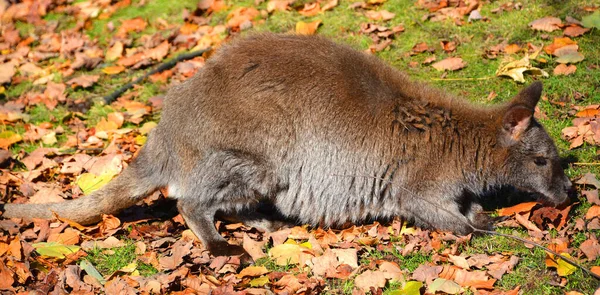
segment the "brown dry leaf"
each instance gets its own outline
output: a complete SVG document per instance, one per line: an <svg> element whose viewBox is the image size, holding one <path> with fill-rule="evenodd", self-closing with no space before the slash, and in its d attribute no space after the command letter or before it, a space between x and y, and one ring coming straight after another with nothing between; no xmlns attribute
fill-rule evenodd
<svg viewBox="0 0 600 295"><path fill-rule="evenodd" d="M267 4L267 11L270 13L274 11L286 11L290 9L290 5L293 0L270 0Z"/></svg>
<svg viewBox="0 0 600 295"><path fill-rule="evenodd" d="M168 41L164 41L159 45L145 52L145 57L153 59L157 61L162 61L167 54L168 54L170 46Z"/></svg>
<svg viewBox="0 0 600 295"><path fill-rule="evenodd" d="M227 19L228 19L227 23L227 27L234 28L239 28L242 23L252 21L256 17L260 15L260 12L254 8L250 7L248 8L242 7L235 10L228 14Z"/></svg>
<svg viewBox="0 0 600 295"><path fill-rule="evenodd" d="M122 66L110 66L102 69L102 72L108 75L113 75L118 74L124 71L126 67Z"/></svg>
<svg viewBox="0 0 600 295"><path fill-rule="evenodd" d="M600 206L598 205L594 205L590 208L589 208L585 216L585 219L589 220L598 217L600 217Z"/></svg>
<svg viewBox="0 0 600 295"><path fill-rule="evenodd" d="M79 231L67 228L63 233L54 234L50 234L48 237L47 241L50 242L56 242L65 245L76 245L80 243L80 235Z"/></svg>
<svg viewBox="0 0 600 295"><path fill-rule="evenodd" d="M600 180L599 182L596 178L596 175L590 172L587 172L586 174L574 182L577 184L584 185L591 185L597 188L597 189L600 188Z"/></svg>
<svg viewBox="0 0 600 295"><path fill-rule="evenodd" d="M119 59L122 55L124 48L124 44L120 41L116 41L113 45L113 46L108 49L105 55L105 60L108 61L113 61Z"/></svg>
<svg viewBox="0 0 600 295"><path fill-rule="evenodd" d="M582 191L582 195L586 197L588 202L595 205L600 205L600 200L598 190L588 190L586 191Z"/></svg>
<svg viewBox="0 0 600 295"><path fill-rule="evenodd" d="M503 48L504 52L508 54L512 54L516 53L521 49L519 45L517 44L509 44Z"/></svg>
<svg viewBox="0 0 600 295"><path fill-rule="evenodd" d="M450 262L459 267L465 269L470 269L470 266L465 257L453 255L450 254L448 257Z"/></svg>
<svg viewBox="0 0 600 295"><path fill-rule="evenodd" d="M422 264L412 273L412 279L424 282L429 285L434 280L439 277L439 275L441 272L443 268L442 266Z"/></svg>
<svg viewBox="0 0 600 295"><path fill-rule="evenodd" d="M564 76L570 75L576 72L576 66L574 65L559 64L553 71L553 74L556 75L566 75Z"/></svg>
<svg viewBox="0 0 600 295"><path fill-rule="evenodd" d="M314 275L322 277L328 274L332 274L336 272L336 268L340 263L337 258L335 254L328 248L321 256L313 257L311 260L312 265L311 269Z"/></svg>
<svg viewBox="0 0 600 295"><path fill-rule="evenodd" d="M590 30L590 28L584 28L578 25L571 25L573 26L569 26L564 30L563 34L566 36L572 37L576 37L580 36L584 34Z"/></svg>
<svg viewBox="0 0 600 295"><path fill-rule="evenodd" d="M541 232L541 230L532 222L527 219L527 218L520 214L515 214L515 216L514 216L518 223L522 225L527 229L536 232Z"/></svg>
<svg viewBox="0 0 600 295"><path fill-rule="evenodd" d="M317 29L321 23L320 19L315 21L307 23L300 21L296 24L296 26L295 30L297 34L306 35L312 35L316 33Z"/></svg>
<svg viewBox="0 0 600 295"><path fill-rule="evenodd" d="M402 281L404 280L404 276L400 268L397 263L393 262L385 261L383 261L380 265L378 270L383 272L386 279L389 280L398 281Z"/></svg>
<svg viewBox="0 0 600 295"><path fill-rule="evenodd" d="M380 20L387 21L393 19L395 16L395 14L388 11L387 10L373 11L370 10L365 12L366 17L373 20Z"/></svg>
<svg viewBox="0 0 600 295"><path fill-rule="evenodd" d="M16 72L16 68L15 63L11 62L8 62L0 64L0 84L10 83L12 79Z"/></svg>
<svg viewBox="0 0 600 295"><path fill-rule="evenodd" d="M327 11L332 9L339 5L339 1L337 0L331 0L321 8L321 11Z"/></svg>
<svg viewBox="0 0 600 295"><path fill-rule="evenodd" d="M118 228L121 224L121 222L118 218L111 215L102 214L102 220L99 225L101 232L104 232Z"/></svg>
<svg viewBox="0 0 600 295"><path fill-rule="evenodd" d="M126 37L129 32L140 32L146 28L147 24L147 22L141 18L138 18L140 17L128 20L123 20L116 34L117 37L122 37L122 38Z"/></svg>
<svg viewBox="0 0 600 295"><path fill-rule="evenodd" d="M247 276L252 277L257 277L266 274L270 272L266 267L262 266L248 266L242 270L236 275L238 278L242 278Z"/></svg>
<svg viewBox="0 0 600 295"><path fill-rule="evenodd" d="M306 3L302 9L298 11L301 15L306 16L308 17L317 15L317 14L321 13L321 9L320 4L319 2L315 2L313 3Z"/></svg>
<svg viewBox="0 0 600 295"><path fill-rule="evenodd" d="M84 88L90 87L98 81L99 77L98 75L82 75L80 76L72 79L66 82L69 85L73 88L80 86Z"/></svg>
<svg viewBox="0 0 600 295"><path fill-rule="evenodd" d="M544 18L536 20L528 24L531 28L535 30L550 32L557 30L562 26L562 23L560 19L555 17L544 17Z"/></svg>
<svg viewBox="0 0 600 295"><path fill-rule="evenodd" d="M447 71L445 70L453 71L458 70L464 68L467 64L460 58L454 57L450 57L432 64L432 67L439 71Z"/></svg>
<svg viewBox="0 0 600 295"><path fill-rule="evenodd" d="M265 241L261 242L254 241L254 240L249 237L246 233L244 233L243 238L243 246L244 250L246 250L253 260L256 261L261 258L266 257L266 254L262 251L263 247L266 242Z"/></svg>
<svg viewBox="0 0 600 295"><path fill-rule="evenodd" d="M381 288L385 287L386 281L384 272L380 271L375 271L367 270L355 278L355 286L360 289L366 292L370 291L370 287Z"/></svg>
<svg viewBox="0 0 600 295"><path fill-rule="evenodd" d="M9 289L10 289L14 282L14 275L12 271L7 267L6 266L3 261L0 261L0 289L4 290Z"/></svg>
<svg viewBox="0 0 600 295"><path fill-rule="evenodd" d="M592 237L581 244L579 248L585 255L588 259L590 261L594 261L600 254L600 245L598 242L598 240Z"/></svg>

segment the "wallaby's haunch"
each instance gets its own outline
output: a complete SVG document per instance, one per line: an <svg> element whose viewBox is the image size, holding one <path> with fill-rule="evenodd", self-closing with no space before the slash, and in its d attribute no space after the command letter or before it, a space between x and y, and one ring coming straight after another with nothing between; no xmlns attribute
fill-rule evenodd
<svg viewBox="0 0 600 295"><path fill-rule="evenodd" d="M221 48L195 76L168 92L161 120L129 167L107 185L89 196L61 203L45 204L5 204L3 216L51 218L52 213L85 224L98 222L102 213L113 214L133 204L159 187L168 187L169 197L177 198L179 210L189 226L214 255L231 255L244 253L241 247L228 244L213 226L216 211L234 212L265 200L271 203L284 215L304 223L329 225L375 217L404 216L419 226L450 230L460 234L471 232L471 227L488 228L487 220L478 218L481 207L473 197L494 186L508 185L542 194L549 203L557 204L566 200L571 183L562 171L555 144L533 116L535 106L541 96L542 84L536 81L507 103L491 107L478 106L408 79L406 75L370 56L319 37L264 34L238 40Z"/></svg>

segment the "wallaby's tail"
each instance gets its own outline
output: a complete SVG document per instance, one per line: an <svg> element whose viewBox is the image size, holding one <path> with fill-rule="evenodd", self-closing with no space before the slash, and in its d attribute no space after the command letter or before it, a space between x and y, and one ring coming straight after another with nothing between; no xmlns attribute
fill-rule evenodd
<svg viewBox="0 0 600 295"><path fill-rule="evenodd" d="M168 176L164 175L169 159L162 147L151 141L158 139L150 135L147 142L138 155L122 173L102 188L86 196L73 200L57 203L33 204L5 204L0 206L1 215L5 218L40 218L49 219L53 217L53 212L62 218L66 218L82 224L89 224L101 221L101 214L115 214L126 208L131 206L160 187L166 185L165 180Z"/></svg>

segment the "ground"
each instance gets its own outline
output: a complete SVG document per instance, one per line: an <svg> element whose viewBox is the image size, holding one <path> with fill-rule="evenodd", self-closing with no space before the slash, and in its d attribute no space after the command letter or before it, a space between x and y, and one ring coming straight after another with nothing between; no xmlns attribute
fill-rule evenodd
<svg viewBox="0 0 600 295"><path fill-rule="evenodd" d="M186 52L206 49L257 32L318 34L377 56L417 80L424 81L457 96L483 105L505 102L533 80L544 82L544 95L535 114L557 144L568 176L576 184L577 196L571 205L557 209L507 198L509 191L496 194L509 209L490 208L490 214L508 219L498 224L497 231L530 240L569 257L600 276L600 203L596 175L599 171L597 122L600 100L600 8L596 1L513 1L295 0L71 1L0 1L0 101L1 202L42 202L78 198L102 186L126 167L160 118L163 97L168 88L192 76L210 56L211 51L149 78L129 90L115 102L104 103L101 98L160 64ZM418 294L442 292L460 294L593 294L600 281L542 249L509 237L484 234L460 237L448 233L411 228L399 220L381 221L337 230L297 226L268 234L239 224L217 223L219 230L231 243L242 244L256 262L251 266L234 257L212 257L186 227L171 201L158 192L117 216L107 216L96 226L82 226L59 217L53 221L10 219L0 220L0 292L116 293L283 294Z"/></svg>

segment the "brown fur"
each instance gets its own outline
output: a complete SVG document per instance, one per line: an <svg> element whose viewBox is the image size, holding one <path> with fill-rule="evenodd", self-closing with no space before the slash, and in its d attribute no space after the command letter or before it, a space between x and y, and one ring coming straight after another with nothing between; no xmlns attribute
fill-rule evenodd
<svg viewBox="0 0 600 295"><path fill-rule="evenodd" d="M493 186L510 185L540 193L550 202L559 203L565 200L570 183L560 167L556 149L551 139L531 115L542 91L540 83L534 83L508 103L492 107L477 106L420 83L412 82L402 73L373 57L318 37L264 34L235 41L220 49L193 78L169 91L159 125L150 135L140 154L124 172L104 188L87 197L61 204L5 205L4 217L50 217L50 211L55 211L61 216L83 223L96 222L101 213L116 213L159 187L168 186L170 196L178 199L179 209L188 224L214 254L234 254L244 252L241 248L227 244L214 228L213 219L217 211L231 212L250 207L262 199L270 202L284 215L304 223L332 225L374 217L405 216L418 225L467 233L474 227L488 227L487 221L476 217L480 207L476 196Z"/></svg>

